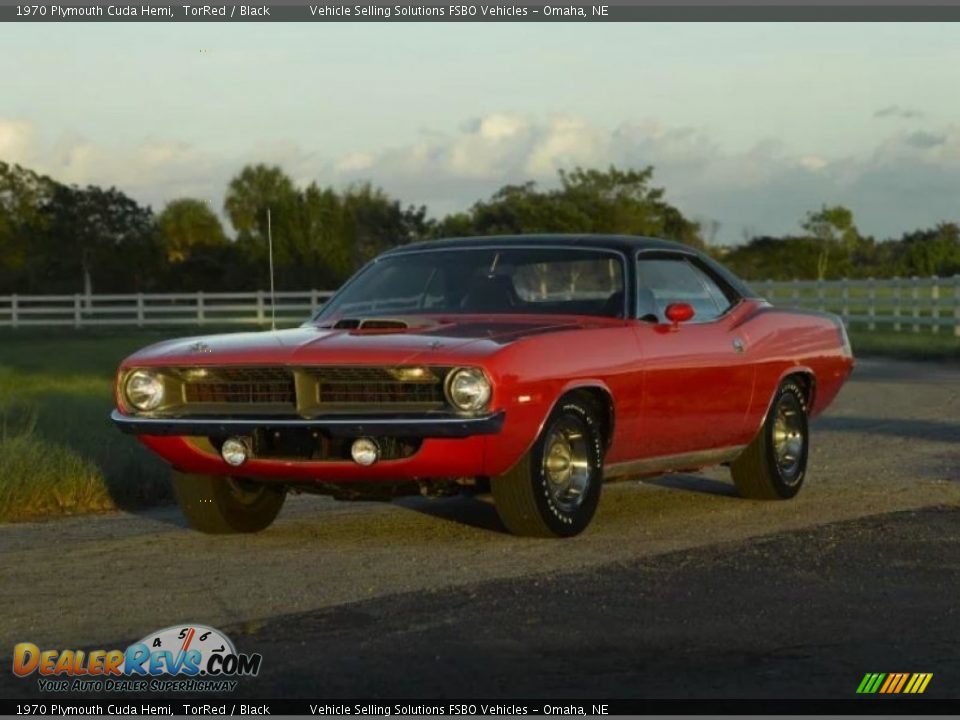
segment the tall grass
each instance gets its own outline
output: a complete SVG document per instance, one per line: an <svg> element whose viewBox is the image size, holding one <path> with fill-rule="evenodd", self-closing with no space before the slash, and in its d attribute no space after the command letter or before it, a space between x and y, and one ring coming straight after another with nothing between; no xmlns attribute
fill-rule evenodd
<svg viewBox="0 0 960 720"><path fill-rule="evenodd" d="M112 376L117 363L131 351L158 338L148 333L130 333L111 337L91 333L6 333L0 340L0 521L25 520L48 516L101 511L120 507L134 509L167 501L170 497L166 464L142 448L135 440L116 431L108 417L112 404Z"/></svg>
<svg viewBox="0 0 960 720"><path fill-rule="evenodd" d="M48 515L111 509L115 507L98 466L91 460L82 456L63 445L45 440L37 431L39 409L37 405L13 404L0 408L0 520L26 519Z"/></svg>

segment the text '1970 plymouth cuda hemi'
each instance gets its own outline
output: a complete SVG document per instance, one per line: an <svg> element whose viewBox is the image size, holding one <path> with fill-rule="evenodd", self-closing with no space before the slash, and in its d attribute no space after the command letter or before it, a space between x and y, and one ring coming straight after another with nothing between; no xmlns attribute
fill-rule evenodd
<svg viewBox="0 0 960 720"><path fill-rule="evenodd" d="M773 307L707 255L668 241L620 236L520 236L451 239L405 246L383 254L358 272L313 318L297 329L220 335L163 342L129 356L118 369L114 422L172 464L177 501L192 526L205 532L254 532L266 528L276 517L289 490L327 493L343 499L490 491L503 524L514 534L569 537L583 531L596 512L603 480L728 465L742 497L784 500L795 495L804 481L809 447L808 421L831 404L855 363L843 323L830 314Z"/></svg>

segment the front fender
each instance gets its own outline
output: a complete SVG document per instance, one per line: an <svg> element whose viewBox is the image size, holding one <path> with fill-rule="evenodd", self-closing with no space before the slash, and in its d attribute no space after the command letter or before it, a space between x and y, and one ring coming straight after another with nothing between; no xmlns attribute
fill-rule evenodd
<svg viewBox="0 0 960 720"><path fill-rule="evenodd" d="M570 392L580 389L600 390L612 399L612 393L606 383L598 379L580 379L563 381L546 381L530 388L516 389L512 392L501 432L497 435L487 437L485 474L492 477L507 473L528 453L540 435L549 417L562 398Z"/></svg>

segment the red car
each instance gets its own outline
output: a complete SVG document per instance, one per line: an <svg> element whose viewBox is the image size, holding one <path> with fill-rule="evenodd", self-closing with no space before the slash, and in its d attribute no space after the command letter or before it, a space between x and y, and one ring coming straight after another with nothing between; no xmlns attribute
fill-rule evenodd
<svg viewBox="0 0 960 720"><path fill-rule="evenodd" d="M518 236L451 239L406 246L383 254L358 272L310 321L295 329L163 341L128 357L118 369L114 422L174 465L174 494L192 526L206 532L255 532L270 526L290 489L353 498L490 490L505 527L521 535L572 536L585 529L596 511L603 480L728 464L741 496L780 500L796 495L804 480L808 455L808 420L831 404L855 364L843 324L835 315L773 307L711 258L685 246L661 240L613 236Z"/></svg>

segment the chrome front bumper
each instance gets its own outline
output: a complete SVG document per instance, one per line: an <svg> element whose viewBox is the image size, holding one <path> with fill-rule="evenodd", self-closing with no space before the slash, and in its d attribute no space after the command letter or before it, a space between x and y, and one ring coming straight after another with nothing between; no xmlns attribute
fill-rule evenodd
<svg viewBox="0 0 960 720"><path fill-rule="evenodd" d="M161 436L202 436L215 437L247 434L261 428L318 430L335 437L354 437L369 436L423 438L463 438L478 435L491 435L501 431L506 413L502 411L475 417L433 414L382 416L330 416L311 419L282 417L161 417L127 416L114 409L110 419L123 431L131 434Z"/></svg>

